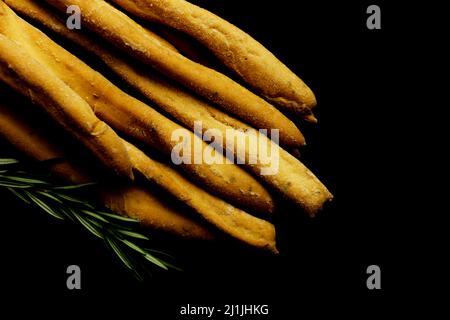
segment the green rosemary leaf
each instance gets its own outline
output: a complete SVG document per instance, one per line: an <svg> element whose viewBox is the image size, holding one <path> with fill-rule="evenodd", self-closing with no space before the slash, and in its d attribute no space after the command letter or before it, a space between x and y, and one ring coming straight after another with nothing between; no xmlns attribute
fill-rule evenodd
<svg viewBox="0 0 450 320"><path fill-rule="evenodd" d="M25 191L26 194L30 200L40 207L43 210L52 216L58 219L63 220L64 220L63 216L62 216L54 210L44 202L36 196L31 193L27 191Z"/></svg>
<svg viewBox="0 0 450 320"><path fill-rule="evenodd" d="M63 203L62 201L55 196L47 192L43 191L37 191L35 192L43 196L53 200L61 204Z"/></svg>
<svg viewBox="0 0 450 320"><path fill-rule="evenodd" d="M0 158L0 165L7 165L19 163L19 161L15 159L2 158L1 160Z"/></svg>
<svg viewBox="0 0 450 320"><path fill-rule="evenodd" d="M10 188L17 188L26 189L34 187L31 185L22 184L10 182L4 181L0 181L0 186Z"/></svg>
<svg viewBox="0 0 450 320"><path fill-rule="evenodd" d="M81 210L81 212L92 217L101 221L107 224L109 223L109 221L105 219L105 218L98 214L94 212L87 210Z"/></svg>
<svg viewBox="0 0 450 320"><path fill-rule="evenodd" d="M125 239L120 239L122 242L132 249L142 254L143 255L147 254L146 253L144 250L133 243Z"/></svg>
<svg viewBox="0 0 450 320"><path fill-rule="evenodd" d="M181 272L184 270L180 268L162 259L158 258L165 266L171 269Z"/></svg>
<svg viewBox="0 0 450 320"><path fill-rule="evenodd" d="M31 204L29 200L24 197L21 193L17 191L12 188L8 187L7 189L11 192L17 197L23 201L28 204Z"/></svg>
<svg viewBox="0 0 450 320"><path fill-rule="evenodd" d="M156 265L165 270L168 270L167 266L165 265L159 260L152 255L148 253L144 255L144 258Z"/></svg>
<svg viewBox="0 0 450 320"><path fill-rule="evenodd" d="M14 176L0 175L0 177L17 182L20 182L33 185L34 184L47 184L47 182L41 180Z"/></svg>
<svg viewBox="0 0 450 320"><path fill-rule="evenodd" d="M108 213L100 211L97 212L97 213L104 216L121 221L125 222L138 223L139 223L139 221L135 219L128 217L123 216L121 215Z"/></svg>
<svg viewBox="0 0 450 320"><path fill-rule="evenodd" d="M80 200L65 194L61 192L55 192L59 197L65 200L76 203L88 205L89 204L88 202L84 200Z"/></svg>
<svg viewBox="0 0 450 320"><path fill-rule="evenodd" d="M70 209L65 207L63 204L60 208L60 211L62 215L63 215L71 221L75 223L77 223L78 220L74 217L74 215Z"/></svg>
<svg viewBox="0 0 450 320"><path fill-rule="evenodd" d="M127 230L119 229L116 231L122 234L133 238L145 240L149 240L149 238L144 235L143 235L139 233Z"/></svg>
<svg viewBox="0 0 450 320"><path fill-rule="evenodd" d="M171 255L164 252L158 250L152 249L146 248L148 249L145 249L146 252L153 253L160 255L162 255L172 259L173 259L175 258Z"/></svg>
<svg viewBox="0 0 450 320"><path fill-rule="evenodd" d="M84 188L90 186L96 185L98 183L93 182L91 183L87 183L83 184L75 185L62 186L52 187L53 190L71 190Z"/></svg>
<svg viewBox="0 0 450 320"><path fill-rule="evenodd" d="M131 270L135 270L134 269L131 262L125 254L116 243L116 242L109 237L105 237L105 239L109 246L115 253L124 264L126 266Z"/></svg>
<svg viewBox="0 0 450 320"><path fill-rule="evenodd" d="M100 230L104 229L104 225L103 227L99 222L95 221L97 220L89 219L90 223L94 225L95 226Z"/></svg>
<svg viewBox="0 0 450 320"><path fill-rule="evenodd" d="M97 237L101 239L102 239L105 237L94 227L89 219L84 218L78 214L74 214L75 218L90 232Z"/></svg>
<svg viewBox="0 0 450 320"><path fill-rule="evenodd" d="M157 258L147 252L146 252L141 248L135 244L125 239L121 239L122 242L132 249L139 253L143 255L145 259L151 262L161 268L168 270L168 269L164 263Z"/></svg>

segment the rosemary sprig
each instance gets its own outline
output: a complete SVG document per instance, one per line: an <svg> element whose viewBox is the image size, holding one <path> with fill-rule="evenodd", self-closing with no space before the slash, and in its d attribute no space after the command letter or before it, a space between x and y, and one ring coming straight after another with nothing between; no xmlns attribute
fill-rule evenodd
<svg viewBox="0 0 450 320"><path fill-rule="evenodd" d="M35 172L16 159L0 158L0 188L5 188L18 198L27 204L36 206L48 214L59 220L67 220L82 226L96 237L103 239L105 243L127 268L134 272L135 276L139 279L143 279L143 270L146 271L144 261L165 270L172 269L181 270L159 256L171 256L159 251L142 247L151 239L138 231L138 221L134 219L101 210L80 196L80 192L92 186L92 183L87 184L62 186L54 184L49 177Z"/></svg>

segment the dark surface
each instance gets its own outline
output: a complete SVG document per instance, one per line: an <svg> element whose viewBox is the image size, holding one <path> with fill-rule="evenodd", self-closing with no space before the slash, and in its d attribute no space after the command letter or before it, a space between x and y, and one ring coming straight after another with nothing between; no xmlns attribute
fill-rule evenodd
<svg viewBox="0 0 450 320"><path fill-rule="evenodd" d="M217 1L195 1L234 23L258 39L311 86L318 98L317 115L320 121L317 126L302 125L309 145L302 151L302 161L315 172L334 194L336 199L315 219L311 220L298 210L286 207L277 219L280 256L269 257L235 246L229 248L212 246L199 248L194 245L168 244L186 270L182 274L155 272L153 278L143 283L136 282L105 248L102 243L79 228L52 220L39 211L30 210L7 194L0 194L2 223L1 288L13 300L39 301L39 308L48 308L61 302L76 309L108 297L109 303L98 303L97 307L109 312L119 310L144 311L148 319L176 319L179 306L187 304L209 305L238 304L270 304L272 319L295 319L305 312L343 314L358 314L363 318L374 313L383 313L405 290L409 255L414 245L409 239L408 221L412 218L404 206L409 196L405 168L400 156L409 143L401 129L408 117L398 117L403 107L397 92L402 92L403 64L405 60L403 43L409 35L401 19L405 12L386 3L377 2L382 6L382 30L370 31L365 26L367 2L287 1ZM67 291L65 268L71 264L79 264L82 270L82 291ZM366 267L372 264L380 265L382 272L382 290L375 292L366 289Z"/></svg>

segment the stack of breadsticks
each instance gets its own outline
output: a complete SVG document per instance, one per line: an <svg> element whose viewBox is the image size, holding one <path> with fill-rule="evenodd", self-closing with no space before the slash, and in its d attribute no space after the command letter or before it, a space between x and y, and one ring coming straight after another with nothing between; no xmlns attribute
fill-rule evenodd
<svg viewBox="0 0 450 320"><path fill-rule="evenodd" d="M275 199L284 198L313 217L332 196L323 184L296 158L286 151L303 146L305 142L304 136L289 117L296 116L315 123L312 110L316 103L312 91L295 75L260 44L242 31L211 13L183 0L114 0L114 6L103 0L0 0L0 82L17 92L12 93L0 87L0 134L18 148L38 161L62 156L66 161L53 166L54 173L73 183L100 181L99 197L111 210L137 218L145 225L190 238L209 239L220 231L250 245L276 252L274 225L266 220L277 209ZM211 163L193 162L175 165L171 160L178 142L172 139L173 132L181 132L203 148L212 148L193 130L199 120L202 124L203 133L213 130L226 141L230 132L243 141L249 141L255 134L260 142L278 155L279 167L275 174L262 174L267 164L249 161L254 155L247 144L233 144L230 151L242 164L230 164L225 153L215 152L220 161ZM204 63L198 45L206 47L217 59L241 80L242 85ZM111 176L106 179L66 149L71 144L89 153ZM87 53L107 70L108 79L58 43L78 48L74 54ZM81 13L81 29L70 30L66 24L68 6L78 6ZM279 145L272 142L269 137L252 129L278 129ZM33 107L17 101L16 93L24 95L41 113L33 117L27 116ZM164 28L164 37L141 25L147 21L160 24L157 30ZM182 205L174 206L158 195L162 191ZM126 93L113 82L120 79L134 94ZM178 33L184 33L197 41L176 41ZM40 117L50 118L52 125L42 129ZM68 134L69 141L61 142L58 132Z"/></svg>

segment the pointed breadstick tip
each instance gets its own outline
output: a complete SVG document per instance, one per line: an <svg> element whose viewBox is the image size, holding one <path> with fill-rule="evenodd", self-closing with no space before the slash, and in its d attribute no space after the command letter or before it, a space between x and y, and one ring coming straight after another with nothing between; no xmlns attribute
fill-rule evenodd
<svg viewBox="0 0 450 320"><path fill-rule="evenodd" d="M277 249L275 244L274 243L272 247L272 245L268 248L269 252L271 252L273 254L278 255L279 253L278 249Z"/></svg>
<svg viewBox="0 0 450 320"><path fill-rule="evenodd" d="M312 113L307 115L306 115L304 119L305 119L305 121L316 124L318 121L316 117L315 119L315 117Z"/></svg>

